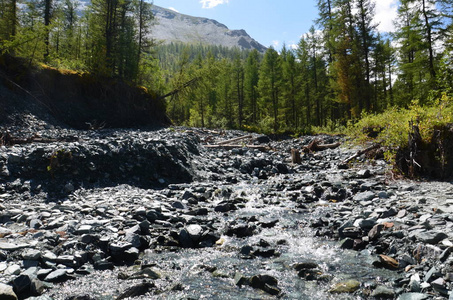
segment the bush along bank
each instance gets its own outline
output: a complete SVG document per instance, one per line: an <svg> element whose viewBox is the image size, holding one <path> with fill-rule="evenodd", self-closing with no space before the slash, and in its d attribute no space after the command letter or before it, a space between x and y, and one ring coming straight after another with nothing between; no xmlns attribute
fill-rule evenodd
<svg viewBox="0 0 453 300"><path fill-rule="evenodd" d="M452 99L444 93L441 98L430 105L421 105L417 102L413 102L409 108L405 109L392 108L381 114L373 115L366 115L356 124L349 126L348 132L358 143L371 142L384 146L386 159L394 165L394 170L410 178L428 178L446 180L451 179L453 175L453 112Z"/></svg>

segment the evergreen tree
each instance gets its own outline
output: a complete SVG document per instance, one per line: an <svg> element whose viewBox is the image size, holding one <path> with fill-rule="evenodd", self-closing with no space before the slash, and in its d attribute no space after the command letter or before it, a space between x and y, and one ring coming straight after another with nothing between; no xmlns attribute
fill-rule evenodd
<svg viewBox="0 0 453 300"><path fill-rule="evenodd" d="M294 52L286 49L286 46L284 46L281 52L282 68L283 72L282 75L282 96L284 100L284 104L283 106L284 112L284 116L285 124L287 129L296 128L298 127L298 112L301 106L298 100L299 76L299 72Z"/></svg>
<svg viewBox="0 0 453 300"><path fill-rule="evenodd" d="M17 0L0 0L0 48L2 41L9 41L14 38L16 34L17 22L18 24L17 17Z"/></svg>
<svg viewBox="0 0 453 300"><path fill-rule="evenodd" d="M249 54L246 61L244 73L244 94L246 106L246 121L252 125L256 125L258 120L258 100L259 96L258 92L259 70L259 55L258 51L254 48Z"/></svg>
<svg viewBox="0 0 453 300"><path fill-rule="evenodd" d="M361 94L364 98L365 106L366 111L370 111L371 107L371 98L372 94L371 85L371 55L375 43L375 39L374 35L376 27L373 23L374 17L375 3L370 0L357 0L357 11L358 38L360 45L361 54L360 56L364 66L365 66L364 71L365 80Z"/></svg>
<svg viewBox="0 0 453 300"><path fill-rule="evenodd" d="M282 90L282 74L281 59L277 51L270 47L265 54L260 69L258 86L263 109L266 114L272 116L273 120L273 128L274 132L277 132L279 128L279 114L280 102L279 102Z"/></svg>

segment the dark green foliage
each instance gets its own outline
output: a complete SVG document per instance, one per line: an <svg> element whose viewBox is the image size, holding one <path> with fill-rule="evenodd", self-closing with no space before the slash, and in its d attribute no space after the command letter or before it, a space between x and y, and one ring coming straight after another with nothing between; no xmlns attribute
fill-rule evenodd
<svg viewBox="0 0 453 300"><path fill-rule="evenodd" d="M396 32L390 35L378 33L374 17L374 0L317 0L319 15L311 29L303 36L295 49L285 47L279 52L271 48L264 54L254 51L242 51L221 46L174 43L156 45L152 38L153 17L150 4L143 0L93 0L87 10L81 15L76 14L77 0L28 0L25 7L17 5L16 0L0 0L0 49L26 59L30 63L43 62L50 66L87 72L103 78L123 79L130 83L143 86L166 101L168 114L175 124L209 127L238 128L270 132L310 132L313 128L334 130L361 118L363 114L381 113L394 106L407 107L416 99L422 104L430 104L444 93L452 95L451 49L453 30L453 2L449 0L402 0L399 5Z"/></svg>

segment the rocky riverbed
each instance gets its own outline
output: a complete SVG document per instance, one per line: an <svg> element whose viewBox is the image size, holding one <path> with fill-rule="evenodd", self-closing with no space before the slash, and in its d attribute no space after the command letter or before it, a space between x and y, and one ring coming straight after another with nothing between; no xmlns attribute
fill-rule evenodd
<svg viewBox="0 0 453 300"><path fill-rule="evenodd" d="M207 148L206 145L247 135L238 131L216 132L185 128L170 128L155 130L119 130L75 131L29 120L33 126L10 127L16 137L39 136L40 141L0 147L0 299L204 299L448 299L453 286L453 214L453 186L447 182L419 182L394 179L385 161L360 157L347 166L340 163L359 150L344 145L339 148L304 154L300 164L291 164L291 148L300 149L314 138L272 140L266 136L254 134L234 149ZM325 143L344 142L342 137L320 136ZM261 147L249 148L246 143Z"/></svg>

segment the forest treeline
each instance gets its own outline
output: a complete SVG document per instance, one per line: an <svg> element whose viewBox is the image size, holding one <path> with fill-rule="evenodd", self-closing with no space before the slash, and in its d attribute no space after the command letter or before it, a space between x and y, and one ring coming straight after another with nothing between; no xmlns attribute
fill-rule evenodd
<svg viewBox="0 0 453 300"><path fill-rule="evenodd" d="M319 15L308 33L304 35L296 46L285 46L279 53L271 47L264 53L208 45L161 44L152 38L153 16L150 3L140 0L93 0L82 12L76 0L31 0L23 2L16 0L0 0L0 51L55 67L87 72L101 76L122 78L166 99L168 115L175 124L208 127L238 128L269 132L308 132L314 127L341 127L351 120L356 120L365 114L381 113L393 107L408 108L416 99L421 105L438 103L443 93L449 95L453 85L452 55L453 13L453 0L400 0L394 33L380 35L375 22L375 0L317 0Z"/></svg>
<svg viewBox="0 0 453 300"><path fill-rule="evenodd" d="M175 88L194 78L198 79L196 84L182 93L175 94L168 103L169 116L177 123L194 126L240 128L271 132L308 132L314 127L334 128L345 125L350 120L356 120L367 114L381 113L393 107L407 108L416 100L421 106L438 103L442 93L450 93L453 85L452 48L452 33L453 1L403 0L399 6L395 32L383 35L379 33L375 19L375 0L318 0L319 16L308 33L303 36L296 47L284 47L279 53L271 47L263 54L253 51L245 52L237 50L223 51L217 47L168 45L160 51L162 68L173 74L166 81Z"/></svg>
<svg viewBox="0 0 453 300"><path fill-rule="evenodd" d="M154 42L150 33L153 23L152 4L141 0L93 0L85 7L82 2L75 0L0 0L0 52L28 59L31 64L41 63L53 67L91 73L99 77L120 78L136 84L152 87L157 75L157 62L153 55Z"/></svg>

